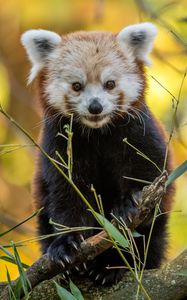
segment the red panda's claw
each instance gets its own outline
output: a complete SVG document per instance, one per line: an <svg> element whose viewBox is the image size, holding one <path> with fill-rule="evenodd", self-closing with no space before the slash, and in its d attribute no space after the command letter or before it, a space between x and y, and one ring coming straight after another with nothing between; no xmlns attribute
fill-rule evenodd
<svg viewBox="0 0 187 300"><path fill-rule="evenodd" d="M70 259L71 258L66 255L64 255L64 259L68 264L72 264L72 260Z"/></svg>
<svg viewBox="0 0 187 300"><path fill-rule="evenodd" d="M142 200L142 192L140 191L135 191L137 192L132 192L131 196L132 200L135 204L137 207L141 204Z"/></svg>
<svg viewBox="0 0 187 300"><path fill-rule="evenodd" d="M73 247L77 252L78 248L78 247L76 242L72 241L71 243Z"/></svg>
<svg viewBox="0 0 187 300"><path fill-rule="evenodd" d="M64 268L62 269L65 269L65 265L63 261L59 261L60 265Z"/></svg>

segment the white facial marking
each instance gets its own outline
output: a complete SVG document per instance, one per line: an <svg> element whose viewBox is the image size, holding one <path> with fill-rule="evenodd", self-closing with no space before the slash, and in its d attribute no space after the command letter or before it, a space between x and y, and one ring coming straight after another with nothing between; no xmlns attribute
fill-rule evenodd
<svg viewBox="0 0 187 300"><path fill-rule="evenodd" d="M83 117L81 119L82 123L91 128L100 128L107 124L110 120L110 117L108 116L104 117L103 119L95 121L92 121Z"/></svg>
<svg viewBox="0 0 187 300"><path fill-rule="evenodd" d="M124 91L125 99L125 103L128 105L136 101L140 95L141 93L143 83L142 80L138 74L127 74L123 76L125 77L120 78L119 82L119 86L122 91Z"/></svg>

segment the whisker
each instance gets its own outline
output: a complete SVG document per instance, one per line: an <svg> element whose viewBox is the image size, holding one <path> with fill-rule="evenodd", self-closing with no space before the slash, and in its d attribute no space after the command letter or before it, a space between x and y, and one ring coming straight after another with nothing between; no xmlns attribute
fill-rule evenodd
<svg viewBox="0 0 187 300"><path fill-rule="evenodd" d="M127 123L126 123L122 126L125 126L129 124L131 116L130 116L128 112L127 113L128 119Z"/></svg>
<svg viewBox="0 0 187 300"><path fill-rule="evenodd" d="M88 142L90 137L91 132L91 128L87 128L87 134Z"/></svg>
<svg viewBox="0 0 187 300"><path fill-rule="evenodd" d="M146 117L150 118L151 117L139 108L135 107L131 106L133 107L128 108L131 109L132 109L132 108L137 110L141 112L142 112L142 115L143 113ZM142 102L139 100L137 101L140 102L145 108L147 112L148 110L148 109L146 105ZM116 104L115 107L119 107L124 108L124 105L122 105Z"/></svg>
<svg viewBox="0 0 187 300"><path fill-rule="evenodd" d="M132 110L136 115L140 122L140 124L142 124L142 120L139 112L138 112L133 109Z"/></svg>
<svg viewBox="0 0 187 300"><path fill-rule="evenodd" d="M114 115L121 117L123 120L126 116L127 115L123 115L119 113L116 111L114 111L113 114Z"/></svg>
<svg viewBox="0 0 187 300"><path fill-rule="evenodd" d="M148 118L150 119L150 116L140 109L136 107L136 109L134 106L133 108L137 110L143 114Z"/></svg>
<svg viewBox="0 0 187 300"><path fill-rule="evenodd" d="M124 112L128 114L134 119L137 117L132 114L128 112L130 111L126 111L118 109L117 110L117 111L121 112L125 113Z"/></svg>
<svg viewBox="0 0 187 300"><path fill-rule="evenodd" d="M145 137L145 121L142 115L141 116L141 112L137 111L137 109L133 107L130 108L130 109L139 116L139 121L141 118L140 124L143 124L143 134Z"/></svg>
<svg viewBox="0 0 187 300"><path fill-rule="evenodd" d="M60 113L61 112L57 113L51 116L46 117L42 120L40 121L33 127L34 129L43 125L44 124L48 124L52 121L54 120L62 114Z"/></svg>
<svg viewBox="0 0 187 300"><path fill-rule="evenodd" d="M62 115L59 120L58 123L59 128L60 126L60 133L63 133L62 126L61 128L62 123L61 123L63 116L64 115Z"/></svg>
<svg viewBox="0 0 187 300"><path fill-rule="evenodd" d="M128 116L129 115L135 120L136 117L128 111L127 114L128 112Z"/></svg>
<svg viewBox="0 0 187 300"><path fill-rule="evenodd" d="M148 111L148 109L147 105L140 100L137 100L137 102L138 102L145 107L146 111Z"/></svg>
<svg viewBox="0 0 187 300"><path fill-rule="evenodd" d="M108 123L104 126L106 126L106 131L107 129L110 133L111 136L112 134L111 129ZM110 125L114 127L115 127L115 124L113 122L111 118L110 121Z"/></svg>

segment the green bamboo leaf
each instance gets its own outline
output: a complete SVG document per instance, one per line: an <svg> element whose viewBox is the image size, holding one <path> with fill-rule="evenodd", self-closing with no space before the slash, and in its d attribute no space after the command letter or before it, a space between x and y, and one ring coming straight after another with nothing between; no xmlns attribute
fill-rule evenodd
<svg viewBox="0 0 187 300"><path fill-rule="evenodd" d="M103 216L98 213L94 211L92 211L92 212L99 223L105 230L109 236L110 237L122 247L125 248L127 248L129 244L127 240L121 232L109 221Z"/></svg>
<svg viewBox="0 0 187 300"><path fill-rule="evenodd" d="M64 288L62 287L54 281L56 287L57 293L60 299L63 300L77 300L73 295Z"/></svg>
<svg viewBox="0 0 187 300"><path fill-rule="evenodd" d="M84 300L84 299L81 292L78 288L72 281L70 278L69 285L70 289L73 296L78 300Z"/></svg>
<svg viewBox="0 0 187 300"><path fill-rule="evenodd" d="M17 265L17 263L13 254L10 252L4 247L0 245L0 250L6 254L8 256L0 256L0 259L4 260ZM26 264L22 262L21 261L22 266L27 269L29 266Z"/></svg>
<svg viewBox="0 0 187 300"><path fill-rule="evenodd" d="M177 179L179 177L185 172L187 171L187 160L185 161L179 166L168 176L168 181L167 179L166 186L167 186Z"/></svg>
<svg viewBox="0 0 187 300"><path fill-rule="evenodd" d="M176 273L177 275L186 276L187 278L187 269L183 269L182 271L181 269L181 272Z"/></svg>
<svg viewBox="0 0 187 300"><path fill-rule="evenodd" d="M15 294L13 289L11 280L9 272L7 268L6 267L6 272L8 284L9 290L9 300L18 300L19 299Z"/></svg>
<svg viewBox="0 0 187 300"><path fill-rule="evenodd" d="M20 278L22 286L25 296L28 296L29 292L30 289L31 291L31 285L27 277L22 265L18 252L14 243L12 243L12 245L14 253L15 259L18 269L20 276Z"/></svg>
<svg viewBox="0 0 187 300"><path fill-rule="evenodd" d="M0 250L3 252L9 257L13 259L14 259L14 255L10 252L4 247L0 245Z"/></svg>
<svg viewBox="0 0 187 300"><path fill-rule="evenodd" d="M16 294L16 299L19 300L17 299L21 299L22 284L20 279L20 277L17 281L15 286L13 288L15 296ZM24 299L26 300L25 297Z"/></svg>
<svg viewBox="0 0 187 300"><path fill-rule="evenodd" d="M136 231L133 231L132 234L134 238L140 237L144 236Z"/></svg>
<svg viewBox="0 0 187 300"><path fill-rule="evenodd" d="M3 260L10 263L17 265L16 260L15 262L15 258L11 258L7 256L0 256L0 260ZM27 269L29 266L28 265L23 263L22 261L21 263L24 269L25 267Z"/></svg>

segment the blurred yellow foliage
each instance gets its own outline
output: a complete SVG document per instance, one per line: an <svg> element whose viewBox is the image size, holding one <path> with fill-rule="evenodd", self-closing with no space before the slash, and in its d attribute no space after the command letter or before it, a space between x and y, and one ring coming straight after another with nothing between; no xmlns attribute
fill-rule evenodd
<svg viewBox="0 0 187 300"><path fill-rule="evenodd" d="M25 185L30 183L31 179L31 175L33 172L33 161L31 158L31 156L28 151L23 148L22 148L6 154L6 159L2 160L2 172L5 179L6 180L11 183L17 185Z"/></svg>
<svg viewBox="0 0 187 300"><path fill-rule="evenodd" d="M0 64L0 92L1 106L2 104L5 109L9 108L8 107L9 97L9 84L7 72L5 66L2 64Z"/></svg>
<svg viewBox="0 0 187 300"><path fill-rule="evenodd" d="M0 1L0 101L4 108L9 109L11 115L28 130L34 137L38 136L39 127L38 122L38 113L32 100L33 92L31 88L26 87L26 78L29 68L25 53L20 44L20 36L23 31L32 28L42 28L59 32L63 34L67 32L78 30L109 30L117 32L126 25L143 21L154 21L159 27L159 33L152 56L153 66L147 70L149 87L147 91L147 102L153 112L165 126L170 133L173 110L171 93L177 98L186 66L186 54L185 41L187 37L186 15L187 1L144 0L145 8L141 8L142 1L124 0L73 0L69 1L63 0L33 0L29 1L19 0ZM0 211L5 218L0 218L0 232L6 230L11 224L19 222L32 213L33 208L31 202L30 185L33 169L33 148L22 148L11 153L0 155ZM177 181L176 199L168 228L170 236L169 258L173 256L187 246L187 178L186 174ZM181 94L177 120L179 129L175 131L172 141L175 163L175 167L187 159L187 85L185 81ZM0 115L0 144L27 144L28 142L21 134ZM38 244L29 244L18 249L23 262L30 264L39 256ZM30 238L34 235L24 226L25 234L21 234L16 230L11 232L0 241L3 245L7 244L12 240L16 241ZM6 264L13 279L18 275L16 267L0 260L0 281L6 280ZM37 227L32 221L28 226L32 229ZM177 35L171 32L176 29ZM152 20L153 12L157 12Z"/></svg>

